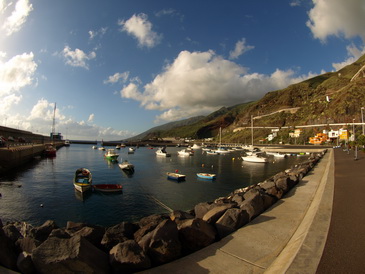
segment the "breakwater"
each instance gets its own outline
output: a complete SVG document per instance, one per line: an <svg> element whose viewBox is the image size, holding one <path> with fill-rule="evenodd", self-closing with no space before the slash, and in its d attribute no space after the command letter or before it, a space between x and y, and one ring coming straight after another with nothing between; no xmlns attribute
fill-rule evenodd
<svg viewBox="0 0 365 274"><path fill-rule="evenodd" d="M24 144L16 146L9 146L0 148L0 174L7 172L10 170L20 166L27 162L31 161L34 157L41 156L44 152L46 148L49 144L33 144L23 145ZM57 149L63 146L63 142L53 144Z"/></svg>
<svg viewBox="0 0 365 274"><path fill-rule="evenodd" d="M24 266L36 268L39 273L47 273L56 270L66 273L72 273L78 270L82 269L86 272L93 270L102 273L108 273L112 271L137 271L168 262L198 250L222 238L246 224L271 206L280 199L304 177L322 157L321 153L312 156L307 160L273 176L265 181L249 187L236 190L226 197L220 197L213 202L197 204L190 212L175 211L170 215L154 215L146 217L135 223L124 222L114 226L106 228L79 223L68 222L66 228L58 228L54 221L49 221L38 227L33 227L25 223L13 223L3 226L0 232L1 242L8 244L6 251L0 251L0 258L4 258L3 253L9 254L6 262L13 262L12 269L18 269L25 273ZM12 265L5 265L2 260L0 263L8 268ZM54 246L59 247L55 253ZM18 257L18 265L15 264Z"/></svg>

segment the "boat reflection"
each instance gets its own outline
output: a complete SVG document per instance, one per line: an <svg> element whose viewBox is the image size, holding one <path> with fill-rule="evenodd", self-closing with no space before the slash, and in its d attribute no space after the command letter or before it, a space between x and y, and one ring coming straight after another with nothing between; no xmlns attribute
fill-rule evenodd
<svg viewBox="0 0 365 274"><path fill-rule="evenodd" d="M77 191L75 188L74 190L76 199L77 199L83 202L87 200L91 196L92 192L91 190L89 191L83 192Z"/></svg>

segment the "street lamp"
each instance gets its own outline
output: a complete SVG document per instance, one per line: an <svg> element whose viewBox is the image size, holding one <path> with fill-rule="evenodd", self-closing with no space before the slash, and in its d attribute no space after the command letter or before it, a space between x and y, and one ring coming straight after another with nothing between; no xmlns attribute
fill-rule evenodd
<svg viewBox="0 0 365 274"><path fill-rule="evenodd" d="M354 143L356 141L355 128L355 124L354 126L355 119L353 119L353 139Z"/></svg>
<svg viewBox="0 0 365 274"><path fill-rule="evenodd" d="M361 107L361 112L362 126L362 135L365 135L364 124L364 120L363 113L364 107Z"/></svg>

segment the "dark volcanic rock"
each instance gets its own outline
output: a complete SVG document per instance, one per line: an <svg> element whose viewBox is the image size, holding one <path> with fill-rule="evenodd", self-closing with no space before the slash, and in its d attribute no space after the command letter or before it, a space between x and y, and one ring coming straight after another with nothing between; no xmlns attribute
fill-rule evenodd
<svg viewBox="0 0 365 274"><path fill-rule="evenodd" d="M57 229L58 227L54 221L50 220L48 220L42 225L38 227L33 228L31 232L32 236L33 237L37 240L42 242L46 240L52 231L53 229Z"/></svg>
<svg viewBox="0 0 365 274"><path fill-rule="evenodd" d="M181 222L178 226L180 240L185 251L185 253L189 253L195 251L196 251L209 245L215 241L217 232L214 227L201 219L188 219Z"/></svg>
<svg viewBox="0 0 365 274"><path fill-rule="evenodd" d="M204 202L202 203L198 203L200 204L195 205L194 210L196 219L197 218L201 218L202 220L203 216L215 205L212 205L212 203Z"/></svg>
<svg viewBox="0 0 365 274"><path fill-rule="evenodd" d="M115 273L136 272L151 267L151 262L150 260L143 251L141 247L133 240L129 240L118 244L111 249L109 254L109 260L112 268Z"/></svg>
<svg viewBox="0 0 365 274"><path fill-rule="evenodd" d="M108 255L97 248L81 236L75 236L69 239L59 238L53 237L49 238L33 251L32 257L35 267L39 273L60 273L64 274L69 273L109 273Z"/></svg>
<svg viewBox="0 0 365 274"><path fill-rule="evenodd" d="M36 273L36 270L30 253L24 252L23 252L19 254L17 261L17 266L19 270L20 270L22 274L31 274Z"/></svg>
<svg viewBox="0 0 365 274"><path fill-rule="evenodd" d="M231 208L226 211L219 219L215 224L215 226L217 230L220 237L221 238L223 238L248 223L250 219L250 217L246 210L244 210L236 208Z"/></svg>
<svg viewBox="0 0 365 274"><path fill-rule="evenodd" d="M6 236L2 228L0 228L0 264L10 269L15 270L16 270L16 263L17 259L16 248L15 244Z"/></svg>
<svg viewBox="0 0 365 274"><path fill-rule="evenodd" d="M206 213L204 215L202 219L207 222L211 224L215 223L224 213L227 209L234 207L237 204L228 203L226 204L216 205Z"/></svg>
<svg viewBox="0 0 365 274"><path fill-rule="evenodd" d="M138 226L132 223L128 222L123 222L121 223L116 225L108 228L103 236L101 241L101 245L107 250L109 251L111 248L117 244L130 239L133 239L133 235L138 228Z"/></svg>

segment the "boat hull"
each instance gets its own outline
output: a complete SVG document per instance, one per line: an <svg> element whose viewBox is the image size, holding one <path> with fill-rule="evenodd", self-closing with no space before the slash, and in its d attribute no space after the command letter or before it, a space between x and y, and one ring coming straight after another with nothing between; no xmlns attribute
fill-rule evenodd
<svg viewBox="0 0 365 274"><path fill-rule="evenodd" d="M260 163L267 163L268 161L268 159L266 158L260 157L248 156L244 157L243 155L242 159L247 162Z"/></svg>
<svg viewBox="0 0 365 274"><path fill-rule="evenodd" d="M98 185L93 185L94 190L98 191L107 192L121 192L123 189L122 185L116 184L96 184Z"/></svg>
<svg viewBox="0 0 365 274"><path fill-rule="evenodd" d="M186 176L186 175L175 173L171 172L167 172L167 178L170 180L181 181L185 180Z"/></svg>
<svg viewBox="0 0 365 274"><path fill-rule="evenodd" d="M201 173L197 173L197 177L203 179L212 180L216 178L216 174Z"/></svg>

